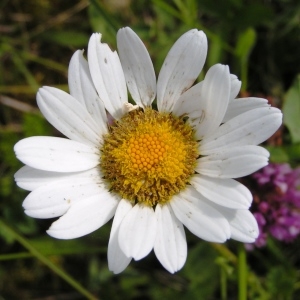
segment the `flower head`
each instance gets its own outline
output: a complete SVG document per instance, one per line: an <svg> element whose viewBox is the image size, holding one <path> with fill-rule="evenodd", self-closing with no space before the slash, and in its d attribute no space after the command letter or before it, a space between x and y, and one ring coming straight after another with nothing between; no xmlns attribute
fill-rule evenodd
<svg viewBox="0 0 300 300"><path fill-rule="evenodd" d="M99 228L114 216L108 248L109 269L116 273L123 271L133 258L137 260L142 259L153 249L158 259L167 270L173 273L184 266L187 254L187 244L183 225L200 238L214 242L223 242L230 238L245 242L254 242L258 234L257 222L248 209L252 201L251 192L234 178L247 175L267 165L269 154L264 148L257 146L273 134L281 124L282 114L278 109L270 107L265 99L255 98L236 99L241 84L237 77L230 74L228 66L218 64L209 69L203 81L193 86L205 62L207 51L207 40L204 33L195 29L187 32L179 38L169 52L164 62L157 81L152 63L144 44L130 28L122 28L117 35L118 53L111 51L107 44L100 42L101 34L93 34L90 39L86 61L81 50L74 53L69 66L69 82L70 94L51 87L43 87L38 91L37 102L40 109L49 122L68 138L48 137L32 137L22 140L15 145L16 156L26 165L15 174L18 186L31 191L23 203L27 215L38 218L61 217L51 225L48 234L56 238L67 239L83 236ZM128 103L126 84L135 104ZM152 103L156 97L157 110Z"/></svg>
<svg viewBox="0 0 300 300"><path fill-rule="evenodd" d="M267 238L269 234L279 241L290 242L294 241L300 235L300 175L300 167L294 170L287 164L270 164L252 175L249 180L249 184L254 195L254 204L252 210L260 228L260 232L258 237L254 244L246 245L247 249L251 250L255 247L253 246L260 247L266 246Z"/></svg>

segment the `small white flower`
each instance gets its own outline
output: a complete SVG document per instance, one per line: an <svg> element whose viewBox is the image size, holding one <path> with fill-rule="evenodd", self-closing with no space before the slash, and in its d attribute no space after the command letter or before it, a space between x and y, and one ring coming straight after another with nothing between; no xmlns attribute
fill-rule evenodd
<svg viewBox="0 0 300 300"><path fill-rule="evenodd" d="M240 82L236 76L230 74L228 66L218 64L210 68L202 82L192 86L202 69L207 55L207 40L204 33L195 29L189 31L179 38L166 57L156 83L154 68L144 44L130 28L123 28L117 33L118 52L112 52L108 45L100 42L101 34L92 34L88 46L87 61L83 56L83 51L75 52L69 66L69 94L55 88L43 87L37 93L37 104L47 120L67 138L49 137L31 137L22 140L15 145L16 156L26 165L15 174L17 185L31 192L24 201L25 213L31 217L40 218L60 217L48 230L49 235L62 239L72 239L88 234L102 226L114 216L108 248L109 269L115 273L121 273L133 258L137 260L142 259L153 249L159 261L172 274L184 266L187 254L187 245L183 225L198 237L211 242L224 242L230 238L246 243L253 242L258 235L258 227L255 219L248 209L252 201L251 192L234 178L247 175L267 165L269 154L264 148L257 146L273 134L282 123L282 114L278 109L270 107L265 99L255 98L235 99L240 89ZM136 106L128 103L126 83ZM151 109L152 101L157 98L157 110Z"/></svg>

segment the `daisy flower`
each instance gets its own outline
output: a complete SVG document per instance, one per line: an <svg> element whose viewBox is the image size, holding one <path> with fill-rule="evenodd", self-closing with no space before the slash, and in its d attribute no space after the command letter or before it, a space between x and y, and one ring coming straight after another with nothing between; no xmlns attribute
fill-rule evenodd
<svg viewBox="0 0 300 300"><path fill-rule="evenodd" d="M87 60L83 57L83 51L76 51L70 62L68 78L70 94L52 87L42 87L37 94L37 103L45 118L67 138L38 136L26 138L18 142L14 148L17 158L26 165L16 173L15 180L21 188L31 191L23 203L26 215L36 218L58 218L47 231L50 236L61 239L77 238L95 231L113 218L108 248L108 268L115 273L123 272L132 259L139 260L148 255L153 248L159 261L172 274L184 266L188 254L184 226L198 237L207 241L222 243L230 238L243 242L254 242L258 235L258 224L248 209L252 201L251 192L234 178L247 175L267 165L269 153L258 145L272 135L282 123L282 114L278 109L270 107L265 99L255 98L235 99L239 91L241 84L237 77L230 74L228 66L217 64L209 69L203 81L193 86L203 67L207 53L207 39L204 33L195 29L188 31L179 38L168 53L157 80L150 57L142 41L129 27L118 30L117 38L118 54L101 41L101 34L92 34L88 45ZM127 87L135 104L128 103ZM157 109L153 102L156 98Z"/></svg>

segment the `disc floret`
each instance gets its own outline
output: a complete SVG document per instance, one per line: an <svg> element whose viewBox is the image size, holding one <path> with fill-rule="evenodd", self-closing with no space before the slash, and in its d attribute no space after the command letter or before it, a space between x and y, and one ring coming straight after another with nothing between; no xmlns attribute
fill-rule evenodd
<svg viewBox="0 0 300 300"><path fill-rule="evenodd" d="M147 107L145 110L135 110L130 112L110 127L110 133L105 136L102 148L101 167L105 178L111 190L119 194L124 198L134 203L139 202L152 206L158 203L166 203L175 194L184 189L194 171L198 155L197 148L197 143L194 137L193 129L180 118L176 117L171 114L158 112Z"/></svg>

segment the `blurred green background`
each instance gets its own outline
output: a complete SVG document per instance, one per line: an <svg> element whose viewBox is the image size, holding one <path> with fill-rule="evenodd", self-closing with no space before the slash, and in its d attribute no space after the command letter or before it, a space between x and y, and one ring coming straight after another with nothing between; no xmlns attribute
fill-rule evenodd
<svg viewBox="0 0 300 300"><path fill-rule="evenodd" d="M208 58L200 80L207 69L215 63L228 64L232 73L237 75L243 82L241 95L266 97L274 106L284 109L284 126L264 145L271 151L271 162L288 162L294 167L300 164L300 3L296 0L224 0L220 1L202 0L140 0L102 0L61 1L55 0L1 0L0 5L0 299L188 299L246 299L238 292L240 284L238 262L239 244L231 240L224 245L214 245L200 240L187 232L189 250L186 265L177 274L172 275L165 271L152 253L140 262L132 262L124 272L117 276L108 271L106 254L111 222L88 236L69 241L62 241L51 238L44 232L54 220L38 220L27 217L22 210L22 202L28 193L15 186L13 175L23 165L14 157L13 146L19 139L35 135L60 135L42 117L36 106L35 95L39 86L48 85L58 87L67 91L67 71L69 60L76 49L86 49L91 32L101 32L103 41L116 50L116 33L119 28L129 26L141 37L149 51L157 74L168 51L179 36L191 28L203 29L209 40ZM248 271L246 278L248 299L300 299L300 239L289 245L270 240L267 247L247 253Z"/></svg>

